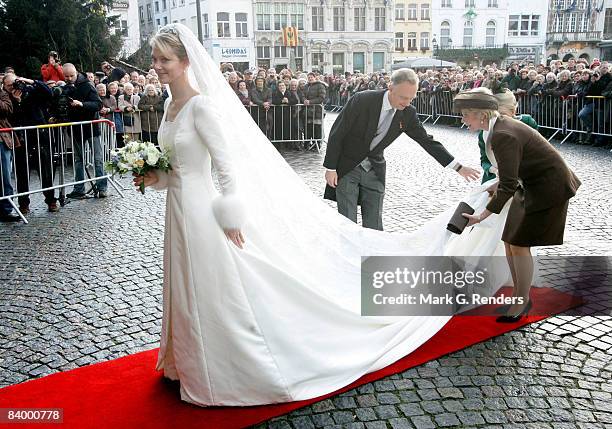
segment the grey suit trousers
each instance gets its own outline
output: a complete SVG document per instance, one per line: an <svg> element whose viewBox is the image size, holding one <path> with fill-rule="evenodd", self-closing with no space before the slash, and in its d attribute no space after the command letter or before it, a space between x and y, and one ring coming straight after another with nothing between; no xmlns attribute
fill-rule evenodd
<svg viewBox="0 0 612 429"><path fill-rule="evenodd" d="M356 223L357 221L357 207L360 201L363 227L379 230L383 231L382 217L383 203L385 188L384 184L381 182L373 169L366 172L359 164L353 169L339 180L336 189L336 195L337 205L339 213Z"/></svg>

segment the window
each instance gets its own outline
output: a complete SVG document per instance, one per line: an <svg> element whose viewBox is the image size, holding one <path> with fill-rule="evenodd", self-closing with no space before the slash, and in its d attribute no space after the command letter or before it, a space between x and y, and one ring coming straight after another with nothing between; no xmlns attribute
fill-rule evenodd
<svg viewBox="0 0 612 429"><path fill-rule="evenodd" d="M144 6L139 6L139 12L140 22L143 23L145 22L144 15Z"/></svg>
<svg viewBox="0 0 612 429"><path fill-rule="evenodd" d="M180 6L185 6L185 0L180 0L179 3Z"/></svg>
<svg viewBox="0 0 612 429"><path fill-rule="evenodd" d="M535 36L539 35L539 23L540 15L510 15L509 19L508 36L528 36L530 35ZM560 25L558 19L559 15L555 14L555 20L552 27L556 27ZM555 31L561 31L560 29Z"/></svg>
<svg viewBox="0 0 612 429"><path fill-rule="evenodd" d="M223 12L217 12L217 33L219 38L227 38L231 37L230 32L229 13Z"/></svg>
<svg viewBox="0 0 612 429"><path fill-rule="evenodd" d="M386 31L386 8L382 7L376 7L375 10L375 31Z"/></svg>
<svg viewBox="0 0 612 429"><path fill-rule="evenodd" d="M147 18L148 22L152 22L153 21L152 10L151 4L147 4L146 6L147 10Z"/></svg>
<svg viewBox="0 0 612 429"><path fill-rule="evenodd" d="M540 16L538 15L532 15L531 18L531 35L534 36L538 36L539 34L539 22Z"/></svg>
<svg viewBox="0 0 612 429"><path fill-rule="evenodd" d="M612 35L612 8L607 8L605 12L604 25L604 39L610 39ZM583 24L584 30L582 31L587 31L588 29L588 22L586 19L584 20L585 24Z"/></svg>
<svg viewBox="0 0 612 429"><path fill-rule="evenodd" d="M343 74L344 72L344 53L333 53L332 60L333 68L333 72L336 74Z"/></svg>
<svg viewBox="0 0 612 429"><path fill-rule="evenodd" d="M373 55L373 70L374 72L378 72L385 69L385 53L383 52L374 52Z"/></svg>
<svg viewBox="0 0 612 429"><path fill-rule="evenodd" d="M158 13L160 11L159 6L159 1L155 1L155 12Z"/></svg>
<svg viewBox="0 0 612 429"><path fill-rule="evenodd" d="M428 21L430 20L430 9L429 4L421 4L421 20Z"/></svg>
<svg viewBox="0 0 612 429"><path fill-rule="evenodd" d="M357 7L355 8L354 9L354 31L365 31L366 29L366 19L365 21L366 8L364 7Z"/></svg>
<svg viewBox="0 0 612 429"><path fill-rule="evenodd" d="M345 11L344 7L333 7L333 30L336 31L345 31Z"/></svg>
<svg viewBox="0 0 612 429"><path fill-rule="evenodd" d="M124 37L128 37L128 25L127 20L117 20L115 26L115 34Z"/></svg>
<svg viewBox="0 0 612 429"><path fill-rule="evenodd" d="M417 4L408 4L408 20L417 20Z"/></svg>
<svg viewBox="0 0 612 429"><path fill-rule="evenodd" d="M441 7L444 8L452 8L451 0L442 0L441 3Z"/></svg>
<svg viewBox="0 0 612 429"><path fill-rule="evenodd" d="M203 15L204 34L204 38L209 38L210 36L210 30L209 25L208 14L206 13L204 14Z"/></svg>
<svg viewBox="0 0 612 429"><path fill-rule="evenodd" d="M450 43L450 24L448 21L444 21L441 23L440 38L440 42L439 42L441 47L447 47Z"/></svg>
<svg viewBox="0 0 612 429"><path fill-rule="evenodd" d="M488 0L488 7L491 8L498 8L498 4L497 0Z"/></svg>
<svg viewBox="0 0 612 429"><path fill-rule="evenodd" d="M258 30L271 30L271 25L272 13L271 4L267 3L257 3L256 11L257 27Z"/></svg>
<svg viewBox="0 0 612 429"><path fill-rule="evenodd" d="M288 58L288 54L287 47L282 45L275 45L274 48L274 54L275 58Z"/></svg>
<svg viewBox="0 0 612 429"><path fill-rule="evenodd" d="M162 10L167 10L167 0L162 0Z"/></svg>
<svg viewBox="0 0 612 429"><path fill-rule="evenodd" d="M556 32L561 32L562 30L562 23L563 21L561 16L557 14L555 14L553 24L553 31Z"/></svg>
<svg viewBox="0 0 612 429"><path fill-rule="evenodd" d="M577 15L579 14L575 13L571 13L569 16L569 18L567 30L569 32L574 32L576 31Z"/></svg>
<svg viewBox="0 0 612 429"><path fill-rule="evenodd" d="M395 35L395 50L398 51L403 52L404 50L404 33L402 32L396 32Z"/></svg>
<svg viewBox="0 0 612 429"><path fill-rule="evenodd" d="M411 33L407 33L407 46L408 50L415 51L417 48L416 40L417 34L416 32L409 32Z"/></svg>
<svg viewBox="0 0 612 429"><path fill-rule="evenodd" d="M281 30L288 26L288 18L287 3L274 3L274 30Z"/></svg>
<svg viewBox="0 0 612 429"><path fill-rule="evenodd" d="M357 52L353 53L353 71L356 72L364 72L365 70L365 53L363 52Z"/></svg>
<svg viewBox="0 0 612 429"><path fill-rule="evenodd" d="M487 24L486 31L486 47L493 47L495 44L496 29L496 25L495 21L490 20Z"/></svg>
<svg viewBox="0 0 612 429"><path fill-rule="evenodd" d="M420 45L421 49L429 49L429 32L421 32L420 37Z"/></svg>
<svg viewBox="0 0 612 429"><path fill-rule="evenodd" d="M298 28L298 30L304 30L304 5L300 3L301 4L295 3L291 3L288 5L289 9L290 25Z"/></svg>
<svg viewBox="0 0 612 429"><path fill-rule="evenodd" d="M317 7L312 7L312 31L324 31L323 11L323 7L315 6Z"/></svg>
<svg viewBox="0 0 612 429"><path fill-rule="evenodd" d="M315 69L320 70L324 60L323 61L324 54L322 53L316 52L318 53L312 53L312 65L313 69Z"/></svg>
<svg viewBox="0 0 612 429"><path fill-rule="evenodd" d="M464 24L463 45L463 46L467 47L471 47L473 43L473 21L466 21Z"/></svg>
<svg viewBox="0 0 612 429"><path fill-rule="evenodd" d="M399 20L401 21L405 20L405 5L403 4L398 3L395 7L395 20Z"/></svg>
<svg viewBox="0 0 612 429"><path fill-rule="evenodd" d="M268 46L258 46L257 49L257 58L260 59L269 59L270 57L270 47Z"/></svg>
<svg viewBox="0 0 612 429"><path fill-rule="evenodd" d="M164 23L164 25L167 25L168 23L168 17L163 17Z"/></svg>
<svg viewBox="0 0 612 429"><path fill-rule="evenodd" d="M236 37L248 37L247 20L247 14L245 13L235 13Z"/></svg>
<svg viewBox="0 0 612 429"><path fill-rule="evenodd" d="M156 24L157 28L161 27L161 21L160 19L156 19Z"/></svg>
<svg viewBox="0 0 612 429"><path fill-rule="evenodd" d="M465 8L475 8L475 0L465 0Z"/></svg>

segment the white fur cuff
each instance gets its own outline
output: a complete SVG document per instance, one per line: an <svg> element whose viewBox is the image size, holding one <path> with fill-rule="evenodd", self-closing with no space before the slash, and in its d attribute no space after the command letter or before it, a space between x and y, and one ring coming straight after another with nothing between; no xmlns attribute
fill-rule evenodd
<svg viewBox="0 0 612 429"><path fill-rule="evenodd" d="M215 198L212 202L212 206L213 212L218 224L224 229L237 229L242 227L246 220L246 209L242 200L237 195L234 194L230 195L221 195Z"/></svg>

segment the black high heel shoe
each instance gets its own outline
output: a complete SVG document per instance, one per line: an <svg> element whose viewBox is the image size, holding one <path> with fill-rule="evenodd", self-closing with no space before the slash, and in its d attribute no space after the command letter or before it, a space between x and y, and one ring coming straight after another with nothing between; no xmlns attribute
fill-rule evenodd
<svg viewBox="0 0 612 429"><path fill-rule="evenodd" d="M504 315L497 318L496 321L499 323L514 323L520 320L522 317L527 315L532 306L532 302L530 299L529 301L522 311L516 315L510 316L512 315Z"/></svg>

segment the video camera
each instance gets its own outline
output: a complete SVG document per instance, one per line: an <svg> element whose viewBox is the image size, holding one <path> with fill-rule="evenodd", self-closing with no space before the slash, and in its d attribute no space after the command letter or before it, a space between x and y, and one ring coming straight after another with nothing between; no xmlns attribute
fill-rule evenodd
<svg viewBox="0 0 612 429"><path fill-rule="evenodd" d="M70 96L74 87L71 85L65 85L63 86L56 86L52 88L52 100L50 110L51 114L51 118L50 122L69 122L69 112L71 101L73 100Z"/></svg>

